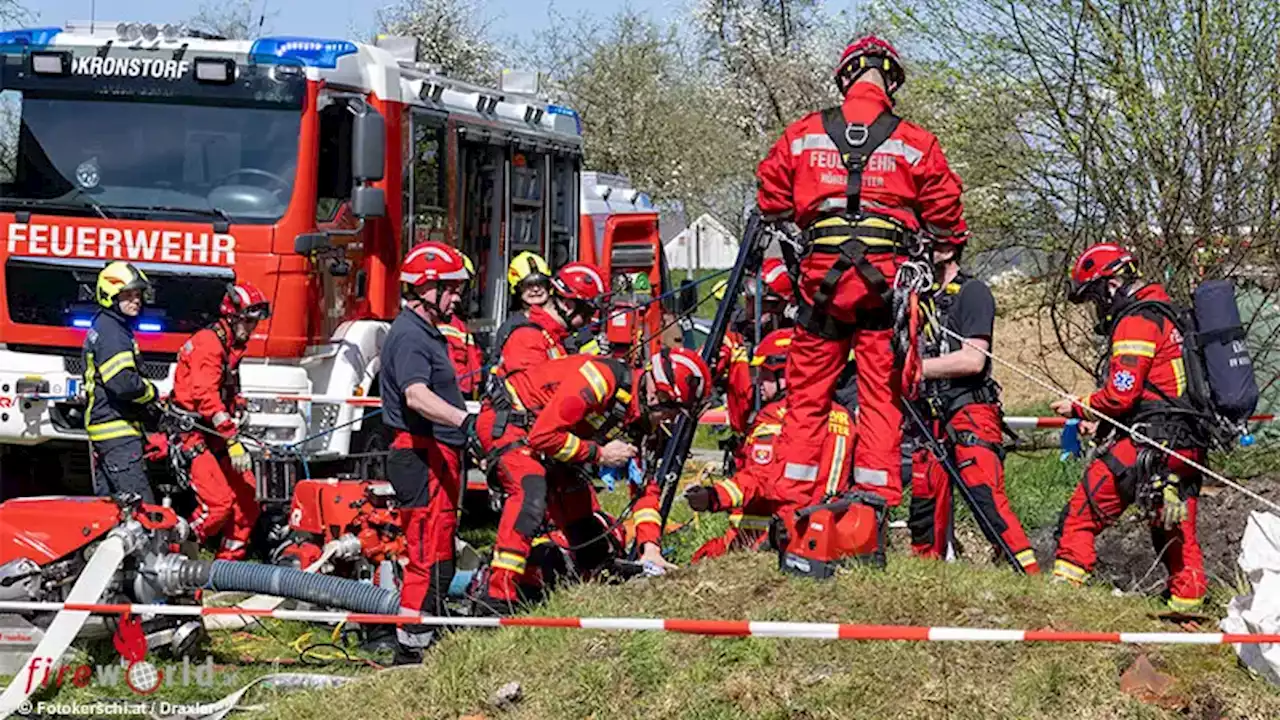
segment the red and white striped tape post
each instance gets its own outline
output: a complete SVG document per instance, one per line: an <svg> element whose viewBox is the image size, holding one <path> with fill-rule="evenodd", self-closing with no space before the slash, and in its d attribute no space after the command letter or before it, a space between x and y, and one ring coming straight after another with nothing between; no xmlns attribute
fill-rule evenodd
<svg viewBox="0 0 1280 720"><path fill-rule="evenodd" d="M687 619L564 617L456 617L366 614L348 612L229 608L170 605L116 604L92 604L0 601L0 612L53 612L64 610L106 614L162 615L195 617L227 615L257 617L318 623L407 624L483 628L517 627L575 629L606 631L660 631L723 637L757 637L832 640L941 642L1029 642L1204 645L1280 643L1280 634L1199 633L1189 632L1106 632L885 625L830 623Z"/></svg>

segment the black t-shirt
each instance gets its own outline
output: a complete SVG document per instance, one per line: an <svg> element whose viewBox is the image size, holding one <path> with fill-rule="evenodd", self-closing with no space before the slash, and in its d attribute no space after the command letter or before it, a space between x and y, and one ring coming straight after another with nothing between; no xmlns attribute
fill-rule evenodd
<svg viewBox="0 0 1280 720"><path fill-rule="evenodd" d="M957 277L956 281L964 280L958 292L949 298L950 304L945 317L945 327L963 338L992 340L995 315L995 302L989 287L979 279ZM991 362L988 358L981 373L961 378L954 378L949 381L950 387L957 390L980 388L990 379ZM942 354L958 351L963 347L962 342L945 333L941 345ZM940 304L945 298L938 297Z"/></svg>
<svg viewBox="0 0 1280 720"><path fill-rule="evenodd" d="M384 425L424 437L434 436L437 440L450 446L461 447L466 439L458 428L434 424L407 406L405 390L413 384L422 383L448 403L460 409L465 409L465 404L448 351L447 341L440 332L410 309L402 310L393 323L381 349L382 370L381 387L383 402Z"/></svg>

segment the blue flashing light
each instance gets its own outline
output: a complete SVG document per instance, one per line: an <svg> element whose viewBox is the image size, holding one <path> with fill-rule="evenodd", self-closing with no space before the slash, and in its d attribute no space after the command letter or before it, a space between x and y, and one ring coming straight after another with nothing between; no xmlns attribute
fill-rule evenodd
<svg viewBox="0 0 1280 720"><path fill-rule="evenodd" d="M13 49L22 48L36 50L43 49L51 44L55 36L62 32L62 28L56 27L44 27L42 28L34 28L0 31L0 49Z"/></svg>
<svg viewBox="0 0 1280 720"><path fill-rule="evenodd" d="M581 135L582 131L582 124L580 115L573 109L557 105L547 105L547 111L549 114L566 116L574 119L577 134Z"/></svg>
<svg viewBox="0 0 1280 720"><path fill-rule="evenodd" d="M350 41L288 36L266 37L254 41L249 53L251 61L264 64L289 64L320 68L336 68L339 57L357 53L357 46Z"/></svg>
<svg viewBox="0 0 1280 720"><path fill-rule="evenodd" d="M72 319L71 323L73 327L87 329L92 327L92 318L77 317Z"/></svg>
<svg viewBox="0 0 1280 720"><path fill-rule="evenodd" d="M140 332L163 332L163 326L160 322L145 321L137 323L137 330Z"/></svg>

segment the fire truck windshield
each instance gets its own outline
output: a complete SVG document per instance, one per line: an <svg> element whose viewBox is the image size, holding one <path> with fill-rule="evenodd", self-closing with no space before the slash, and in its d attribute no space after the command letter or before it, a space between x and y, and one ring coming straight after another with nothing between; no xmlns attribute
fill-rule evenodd
<svg viewBox="0 0 1280 720"><path fill-rule="evenodd" d="M139 98L82 97L8 89L0 93L0 211L30 210L72 215L185 219L193 215L233 222L269 224L284 216L294 187L301 119L300 109L283 106L221 106L169 98L160 103Z"/></svg>

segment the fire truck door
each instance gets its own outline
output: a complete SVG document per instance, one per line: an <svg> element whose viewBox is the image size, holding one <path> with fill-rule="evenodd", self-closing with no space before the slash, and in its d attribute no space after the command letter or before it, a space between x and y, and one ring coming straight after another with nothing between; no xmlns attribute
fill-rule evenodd
<svg viewBox="0 0 1280 720"><path fill-rule="evenodd" d="M479 307L468 323L480 343L486 343L505 315L507 307L506 269L509 259L509 249L504 241L506 162L504 148L487 142L470 132L468 126L461 126L462 138L458 145L459 166L458 179L460 214L459 245L476 265Z"/></svg>

